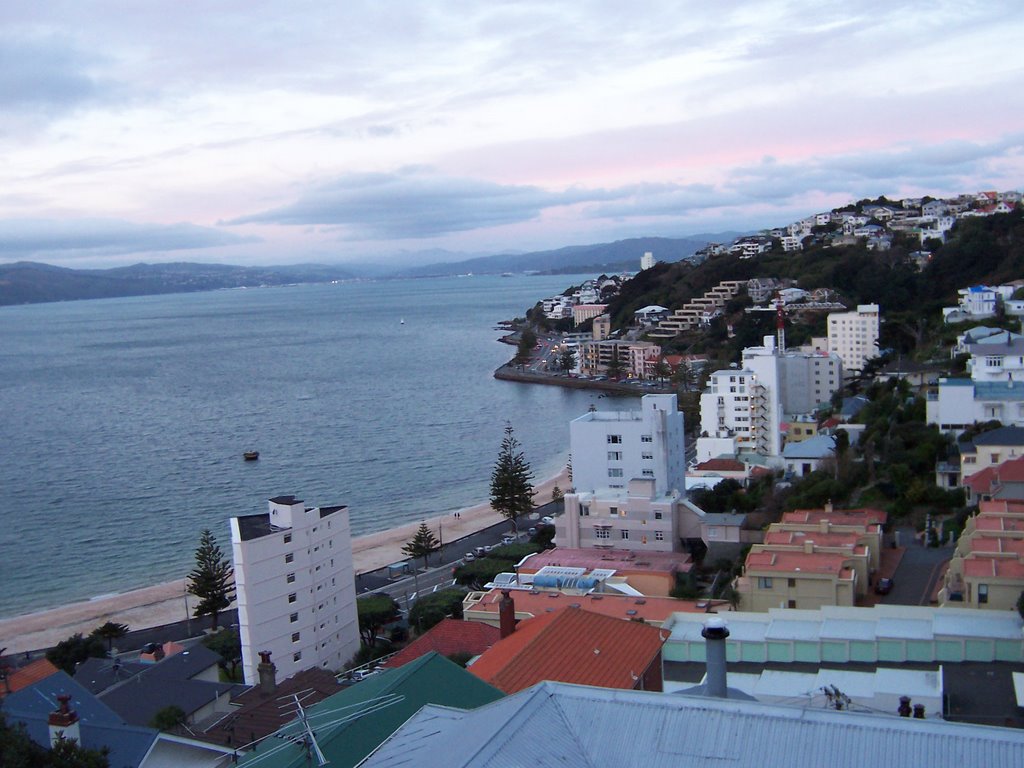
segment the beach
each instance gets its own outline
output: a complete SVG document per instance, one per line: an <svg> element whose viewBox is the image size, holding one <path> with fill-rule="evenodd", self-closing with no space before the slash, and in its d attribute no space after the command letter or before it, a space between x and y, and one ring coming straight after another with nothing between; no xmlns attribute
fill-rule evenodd
<svg viewBox="0 0 1024 768"><path fill-rule="evenodd" d="M133 630L159 626L187 619L186 604L194 605L195 598L186 594L186 579L172 581L113 595L99 597L61 607L0 620L0 647L6 648L6 655L48 648L76 633L86 634L108 621L123 623ZM504 519L491 508L488 501L442 516L428 517L387 530L355 538L351 541L355 574L368 572L408 558L400 550L411 538L421 523L425 522L445 542L451 542L500 522ZM569 486L568 473L564 470L535 486L535 504L550 502L552 489L557 485L565 491Z"/></svg>

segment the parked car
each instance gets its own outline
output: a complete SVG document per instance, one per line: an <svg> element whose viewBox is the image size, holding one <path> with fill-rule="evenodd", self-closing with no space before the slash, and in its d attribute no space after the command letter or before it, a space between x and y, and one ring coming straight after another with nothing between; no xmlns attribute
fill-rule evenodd
<svg viewBox="0 0 1024 768"><path fill-rule="evenodd" d="M504 545L514 544L517 538L512 534L504 534L501 539L501 543Z"/></svg>
<svg viewBox="0 0 1024 768"><path fill-rule="evenodd" d="M463 559L466 562L471 562L476 559L476 555L472 552L468 552L464 554Z"/></svg>
<svg viewBox="0 0 1024 768"><path fill-rule="evenodd" d="M549 516L542 517L540 522L545 525L555 525L554 517Z"/></svg>
<svg viewBox="0 0 1024 768"><path fill-rule="evenodd" d="M879 595L885 595L890 593L894 585L894 582L892 578L881 578L876 582L874 592Z"/></svg>

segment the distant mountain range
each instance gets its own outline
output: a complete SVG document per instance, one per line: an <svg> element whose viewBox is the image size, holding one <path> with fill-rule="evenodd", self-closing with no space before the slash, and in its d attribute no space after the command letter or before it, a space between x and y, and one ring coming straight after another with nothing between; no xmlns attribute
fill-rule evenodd
<svg viewBox="0 0 1024 768"><path fill-rule="evenodd" d="M381 277L418 277L515 272L561 273L638 271L641 255L650 250L658 261L673 262L688 258L710 241L732 241L733 232L674 239L653 237L629 239L610 243L566 247L554 250L517 254L502 254L457 261L458 254L450 254L454 260L418 267L408 267L388 273L366 265L336 266L312 264L281 266L251 267L183 262L135 265L103 270L70 269L34 262L0 263L0 306L19 304L216 290L228 288L327 282L360 278L371 274Z"/></svg>

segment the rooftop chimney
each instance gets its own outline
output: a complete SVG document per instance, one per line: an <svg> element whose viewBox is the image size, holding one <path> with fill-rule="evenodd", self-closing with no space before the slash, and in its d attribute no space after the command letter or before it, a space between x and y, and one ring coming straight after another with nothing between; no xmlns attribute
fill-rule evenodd
<svg viewBox="0 0 1024 768"><path fill-rule="evenodd" d="M727 698L726 638L730 635L724 620L719 616L711 616L705 622L701 633L706 641L706 687L707 695L720 698Z"/></svg>
<svg viewBox="0 0 1024 768"><path fill-rule="evenodd" d="M900 696L899 701L898 714L902 717L910 717L911 713L911 698L907 696Z"/></svg>
<svg viewBox="0 0 1024 768"><path fill-rule="evenodd" d="M510 595L509 590L502 590L502 597L499 603L499 620L500 638L504 638L510 636L515 630L515 611L514 602Z"/></svg>
<svg viewBox="0 0 1024 768"><path fill-rule="evenodd" d="M60 739L74 740L80 743L79 719L76 712L70 708L71 695L67 694L60 694L57 698L59 702L58 709L48 714L48 723L51 747L55 745Z"/></svg>
<svg viewBox="0 0 1024 768"><path fill-rule="evenodd" d="M257 667L260 689L264 695L272 695L276 690L276 666L270 661L271 651L259 651L260 661Z"/></svg>
<svg viewBox="0 0 1024 768"><path fill-rule="evenodd" d="M831 499L829 499L824 506L824 510L826 514L831 514L833 511L833 505Z"/></svg>

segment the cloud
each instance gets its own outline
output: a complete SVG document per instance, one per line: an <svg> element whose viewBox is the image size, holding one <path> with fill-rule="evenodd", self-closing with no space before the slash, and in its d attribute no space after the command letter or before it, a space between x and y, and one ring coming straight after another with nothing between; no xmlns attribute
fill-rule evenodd
<svg viewBox="0 0 1024 768"><path fill-rule="evenodd" d="M70 40L56 36L16 36L10 32L0 35L0 107L5 111L27 111L51 114L71 111L81 104L106 98L110 84L102 82L94 73L101 59L97 54L88 54L78 50Z"/></svg>
<svg viewBox="0 0 1024 768"><path fill-rule="evenodd" d="M153 224L142 224L110 219L78 219L62 220L40 219L0 219L0 256L12 259L58 258L63 261L104 256L199 249L258 242L258 238L241 236L221 230L184 223L167 225Z"/></svg>
<svg viewBox="0 0 1024 768"><path fill-rule="evenodd" d="M352 239L429 238L451 233L535 220L546 208L606 198L607 192L578 189L572 189L565 192L550 192L534 186L497 184L489 181L443 176L418 167L391 173L372 173L347 175L312 188L292 204L233 220L228 224L269 223L292 225L322 225L343 227Z"/></svg>

